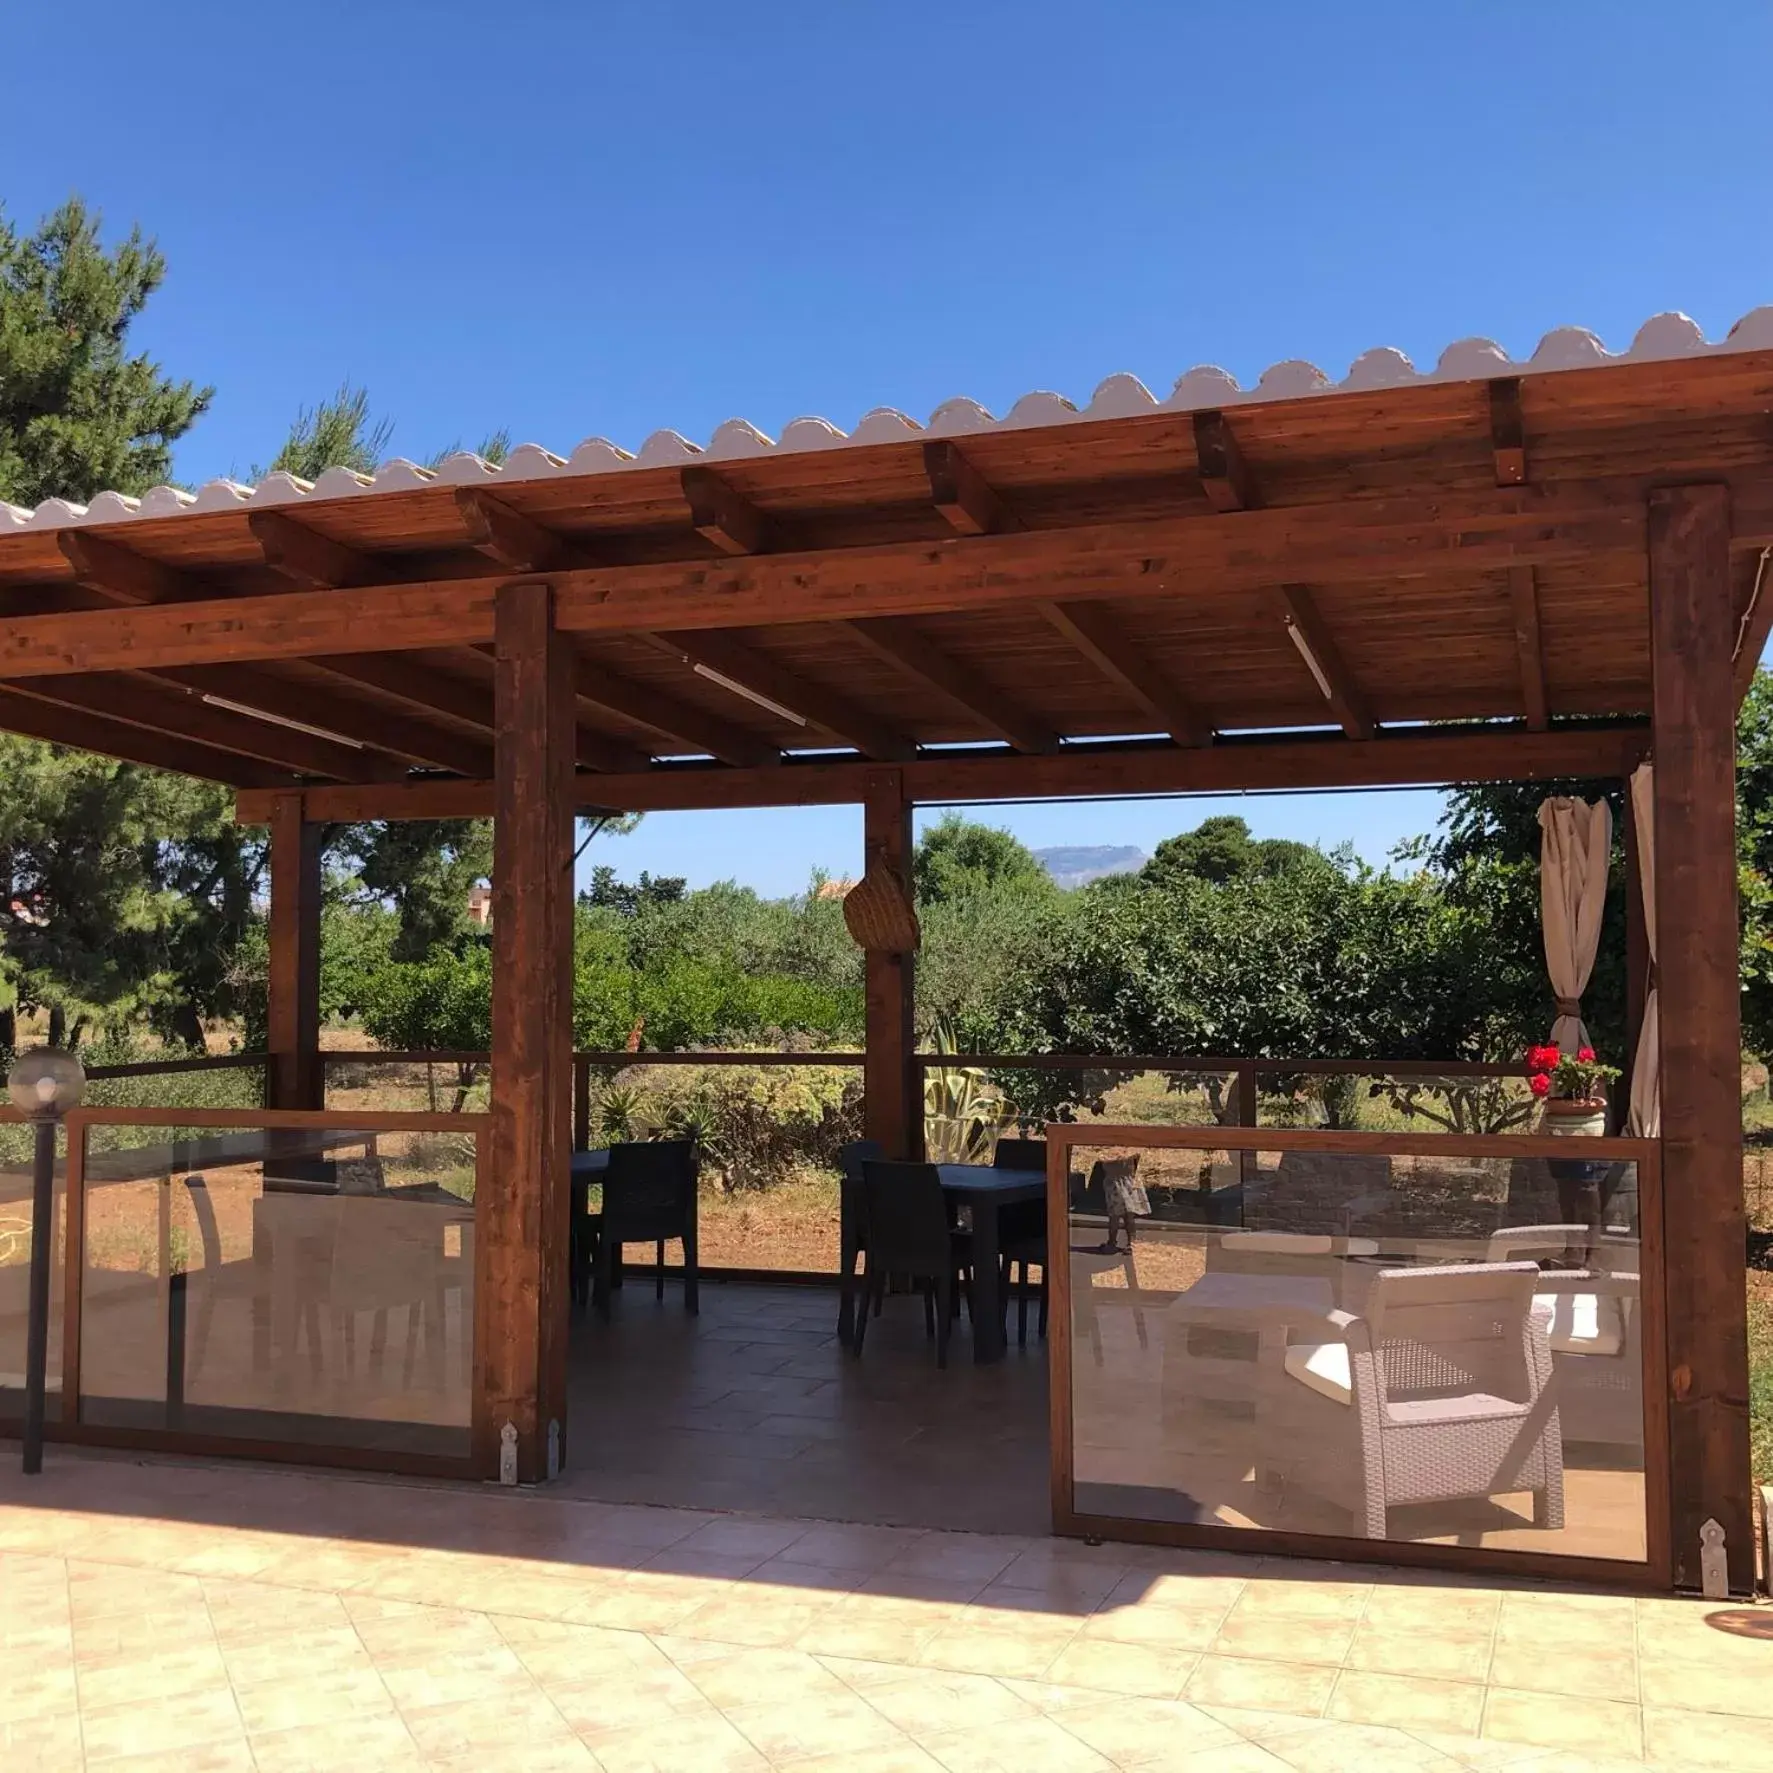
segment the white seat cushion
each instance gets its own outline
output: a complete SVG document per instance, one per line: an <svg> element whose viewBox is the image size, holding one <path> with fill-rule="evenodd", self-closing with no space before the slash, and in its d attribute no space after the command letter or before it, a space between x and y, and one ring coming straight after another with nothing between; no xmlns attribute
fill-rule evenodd
<svg viewBox="0 0 1773 1773"><path fill-rule="evenodd" d="M1291 1343L1285 1350L1283 1368L1290 1376L1332 1401L1347 1405L1352 1403L1352 1380L1349 1348L1345 1342L1320 1343Z"/></svg>
<svg viewBox="0 0 1773 1773"><path fill-rule="evenodd" d="M1591 1292L1576 1291L1536 1294L1532 1303L1536 1315L1547 1324L1549 1346L1553 1352L1594 1356L1615 1356L1623 1350L1624 1340L1618 1300Z"/></svg>

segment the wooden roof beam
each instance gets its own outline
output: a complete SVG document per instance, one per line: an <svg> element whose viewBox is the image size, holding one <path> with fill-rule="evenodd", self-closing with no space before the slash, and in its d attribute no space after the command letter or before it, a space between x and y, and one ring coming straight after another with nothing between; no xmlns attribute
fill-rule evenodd
<svg viewBox="0 0 1773 1773"><path fill-rule="evenodd" d="M636 722L696 752L704 752L729 765L744 768L768 768L780 763L780 751L774 742L656 688L619 676L598 661L582 657L575 667L575 694L579 700Z"/></svg>
<svg viewBox="0 0 1773 1773"><path fill-rule="evenodd" d="M1490 426L1496 485L1501 486L1518 486L1527 484L1527 465L1519 377L1502 377L1491 380L1488 385Z"/></svg>
<svg viewBox="0 0 1773 1773"><path fill-rule="evenodd" d="M388 578L388 565L365 552L337 542L279 510L251 511L247 517L248 527L259 546L266 566L293 584L306 588L337 588L371 583Z"/></svg>
<svg viewBox="0 0 1773 1773"><path fill-rule="evenodd" d="M545 572L566 564L578 554L563 536L519 512L481 487L458 487L454 497L471 547L495 563L518 572Z"/></svg>
<svg viewBox="0 0 1773 1773"><path fill-rule="evenodd" d="M59 549L74 571L75 581L84 589L119 605L138 605L173 602L206 595L206 588L187 574L103 537L76 529L64 529L56 533Z"/></svg>
<svg viewBox="0 0 1773 1773"><path fill-rule="evenodd" d="M403 659L374 655L327 656L312 663L334 675L399 700L422 715L433 713L470 725L490 736L497 729L494 696L489 688L446 671L428 668ZM591 727L578 728L578 764L588 769L630 771L647 767L651 760L645 753ZM477 656L478 648L467 656Z"/></svg>
<svg viewBox="0 0 1773 1773"><path fill-rule="evenodd" d="M1016 699L982 680L972 668L957 661L904 621L865 618L837 624L879 657L904 672L910 679L947 697L950 702L1024 753L1038 754L1058 751L1061 737L1021 706Z"/></svg>
<svg viewBox="0 0 1773 1773"><path fill-rule="evenodd" d="M998 494L951 440L941 439L926 442L923 446L924 465L935 507L957 535L979 535L1019 530L1024 526Z"/></svg>
<svg viewBox="0 0 1773 1773"><path fill-rule="evenodd" d="M1508 580L1511 612L1522 690L1523 706L1528 727L1536 731L1545 730L1550 723L1536 572L1531 565L1509 569Z"/></svg>
<svg viewBox="0 0 1773 1773"><path fill-rule="evenodd" d="M8 687L0 687L0 729L27 737L100 754L134 764L224 783L239 789L286 789L302 785L297 775L251 759L158 731L139 727L87 710L36 699Z"/></svg>
<svg viewBox="0 0 1773 1773"><path fill-rule="evenodd" d="M1317 686L1349 739L1370 740L1375 736L1375 722L1366 699L1354 681L1308 587L1287 584L1276 591L1275 598L1290 637Z"/></svg>
<svg viewBox="0 0 1773 1773"><path fill-rule="evenodd" d="M917 804L1296 789L1437 786L1453 783L1627 776L1649 750L1650 732L1642 722L1629 725L1563 727L1533 734L1515 726L1434 727L1357 742L1319 735L1253 741L1229 740L1209 747L1073 745L1052 757L927 753L903 767L905 793ZM756 771L703 767L660 767L630 778L579 775L574 787L580 809L611 805L632 811L859 803L865 798L873 765L853 760L819 760ZM347 822L484 816L492 807L491 781L416 780L392 785L315 789L307 801L310 818ZM244 823L266 822L270 795L245 792L237 797L236 816Z"/></svg>
<svg viewBox="0 0 1773 1773"><path fill-rule="evenodd" d="M1193 427L1198 471L1203 491L1210 505L1216 512L1231 512L1255 509L1260 503L1252 477L1224 414L1215 410L1194 412Z"/></svg>
<svg viewBox="0 0 1773 1773"><path fill-rule="evenodd" d="M1154 665L1143 645L1125 632L1107 609L1098 604L1042 602L1038 607L1044 619L1111 681L1119 686L1166 732L1180 744L1190 746L1210 744L1213 735L1211 725L1188 696Z"/></svg>
<svg viewBox="0 0 1773 1773"><path fill-rule="evenodd" d="M712 469L692 464L680 470L681 491L690 508L692 528L727 555L748 555L765 551L769 526L762 512Z"/></svg>
<svg viewBox="0 0 1773 1773"><path fill-rule="evenodd" d="M917 755L914 741L860 709L852 694L832 691L800 677L729 633L701 630L646 636L659 649L741 688L738 692L758 699L879 761L905 761Z"/></svg>
<svg viewBox="0 0 1773 1773"><path fill-rule="evenodd" d="M417 765L448 770L467 776L491 776L491 746L414 718L397 710L332 696L313 682L280 674L273 668L247 671L226 664L160 669L156 674L199 691L364 743Z"/></svg>
<svg viewBox="0 0 1773 1773"><path fill-rule="evenodd" d="M405 775L404 768L387 755L281 722L268 721L207 700L202 692L141 677L113 674L101 676L79 675L33 680L12 687L12 692L126 724L272 766L283 772L326 780L357 783L386 782Z"/></svg>

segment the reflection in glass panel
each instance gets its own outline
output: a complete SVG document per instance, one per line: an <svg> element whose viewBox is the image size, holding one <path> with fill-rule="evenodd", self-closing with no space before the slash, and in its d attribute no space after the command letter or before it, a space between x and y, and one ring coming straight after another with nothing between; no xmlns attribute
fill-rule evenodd
<svg viewBox="0 0 1773 1773"><path fill-rule="evenodd" d="M1590 1160L1387 1156L1343 1151L1078 1150L1072 1154L1070 1237L1075 1505L1082 1514L1487 1546L1635 1560L1645 1557L1640 1252L1634 1165Z"/></svg>
<svg viewBox="0 0 1773 1773"><path fill-rule="evenodd" d="M472 1131L373 1133L340 1129L194 1131L106 1126L88 1128L81 1366L82 1413L88 1422L262 1440L445 1454L467 1453L473 1349L475 1140Z"/></svg>
<svg viewBox="0 0 1773 1773"><path fill-rule="evenodd" d="M29 1269L32 1242L34 1129L26 1123L0 1123L0 1420L23 1419L28 1315ZM46 1416L51 1422L59 1420L63 1349L65 1254L65 1201L63 1167L58 1155L54 1181L46 1385Z"/></svg>

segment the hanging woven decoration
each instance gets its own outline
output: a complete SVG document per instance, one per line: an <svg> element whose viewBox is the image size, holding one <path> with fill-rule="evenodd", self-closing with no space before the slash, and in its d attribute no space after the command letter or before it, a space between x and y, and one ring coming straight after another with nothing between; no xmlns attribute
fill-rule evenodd
<svg viewBox="0 0 1773 1773"><path fill-rule="evenodd" d="M896 953L914 953L920 945L920 926L908 892L900 877L888 867L872 866L861 880L843 898L843 915L852 940L866 950Z"/></svg>

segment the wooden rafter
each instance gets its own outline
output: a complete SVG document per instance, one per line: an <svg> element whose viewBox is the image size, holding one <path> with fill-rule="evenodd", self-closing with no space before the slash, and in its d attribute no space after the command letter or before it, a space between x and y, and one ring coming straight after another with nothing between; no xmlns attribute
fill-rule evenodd
<svg viewBox="0 0 1773 1773"><path fill-rule="evenodd" d="M1276 605L1300 653L1303 662L1348 738L1368 741L1375 736L1375 724L1369 704L1353 678L1308 586L1284 585L1275 592Z"/></svg>
<svg viewBox="0 0 1773 1773"><path fill-rule="evenodd" d="M906 794L919 804L1125 795L1436 785L1449 783L1627 776L1649 751L1649 729L1642 725L1584 726L1532 733L1516 728L1437 728L1352 743L1342 737L1223 742L1209 747L1075 745L1054 756L926 754L902 766ZM856 761L820 760L761 770L659 767L631 777L579 776L574 787L580 809L669 810L858 803L865 798L872 765ZM491 780L475 782L437 781L308 791L309 817L350 822L379 818L483 817L493 804ZM247 793L237 797L237 816L246 823L264 823L270 796Z"/></svg>
<svg viewBox="0 0 1773 1773"><path fill-rule="evenodd" d="M641 724L669 739L738 767L767 768L780 762L780 753L773 741L659 689L618 675L598 661L580 657L576 664L574 690L579 700Z"/></svg>
<svg viewBox="0 0 1773 1773"><path fill-rule="evenodd" d="M322 588L343 587L368 583L387 576L386 566L364 551L341 544L279 510L265 510L248 513L247 524L261 551L266 566L297 586Z"/></svg>
<svg viewBox="0 0 1773 1773"><path fill-rule="evenodd" d="M1224 414L1218 411L1198 411L1192 417L1198 471L1203 491L1213 509L1219 512L1233 512L1253 509L1260 503L1248 467Z"/></svg>
<svg viewBox="0 0 1773 1773"><path fill-rule="evenodd" d="M317 683L262 668L249 673L225 666L159 668L157 674L196 690L362 742L415 764L449 770L468 776L488 775L491 767L491 747L394 709L331 695Z"/></svg>
<svg viewBox="0 0 1773 1773"><path fill-rule="evenodd" d="M1488 385L1490 425L1496 484L1500 486L1519 486L1527 483L1527 467L1520 381L1514 376L1493 379Z"/></svg>
<svg viewBox="0 0 1773 1773"><path fill-rule="evenodd" d="M10 688L0 688L0 726L12 733L89 751L151 768L164 769L245 789L267 789L299 785L293 773L239 755L123 722L89 710L36 699Z"/></svg>
<svg viewBox="0 0 1773 1773"><path fill-rule="evenodd" d="M957 535L980 535L1013 531L1024 527L1002 498L951 440L939 439L923 444L924 465L934 506Z"/></svg>
<svg viewBox="0 0 1773 1773"><path fill-rule="evenodd" d="M867 618L838 625L876 654L920 684L940 694L1019 750L1030 753L1046 753L1059 749L1059 735L1020 705L1015 698L983 680L975 669L956 660L908 623Z"/></svg>
<svg viewBox="0 0 1773 1773"><path fill-rule="evenodd" d="M799 717L842 743L852 745L865 756L884 761L899 761L915 756L916 747L908 737L870 715L858 705L853 695L830 690L794 673L729 633L701 631L647 636L659 650L709 670Z"/></svg>
<svg viewBox="0 0 1773 1773"><path fill-rule="evenodd" d="M562 536L521 513L480 487L457 488L455 498L470 545L479 553L498 564L520 572L544 572L567 562L576 553Z"/></svg>
<svg viewBox="0 0 1773 1773"><path fill-rule="evenodd" d="M291 774L357 783L391 780L405 771L386 754L332 740L288 725L262 720L206 701L203 694L183 686L163 684L147 678L115 674L96 677L82 675L34 680L13 687L19 693L270 765Z"/></svg>
<svg viewBox="0 0 1773 1773"><path fill-rule="evenodd" d="M1507 574L1513 627L1521 682L1523 707L1528 727L1542 731L1550 724L1536 572L1529 566L1511 569Z"/></svg>
<svg viewBox="0 0 1773 1773"><path fill-rule="evenodd" d="M325 655L308 662L327 674L393 698L424 715L438 714L490 734L496 726L492 690L482 684L395 656L373 654Z"/></svg>
<svg viewBox="0 0 1773 1773"><path fill-rule="evenodd" d="M727 555L749 555L764 551L769 528L763 514L716 472L702 465L689 465L680 470L680 486L690 509L692 528Z"/></svg>
<svg viewBox="0 0 1773 1773"><path fill-rule="evenodd" d="M1182 745L1210 744L1213 729L1194 702L1153 663L1145 647L1126 632L1107 609L1097 604L1043 602L1036 607L1048 623L1110 680L1122 688L1157 725Z"/></svg>
<svg viewBox="0 0 1773 1773"><path fill-rule="evenodd" d="M56 537L60 551L73 569L76 582L89 592L121 605L169 603L203 595L203 590L187 574L128 548L104 536L75 529L63 529Z"/></svg>

